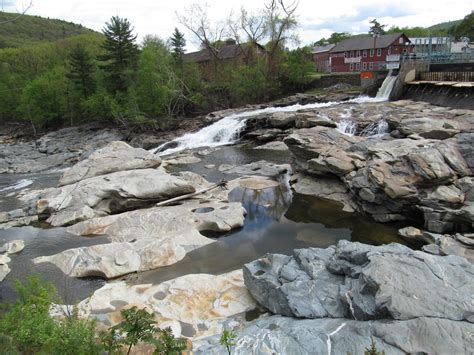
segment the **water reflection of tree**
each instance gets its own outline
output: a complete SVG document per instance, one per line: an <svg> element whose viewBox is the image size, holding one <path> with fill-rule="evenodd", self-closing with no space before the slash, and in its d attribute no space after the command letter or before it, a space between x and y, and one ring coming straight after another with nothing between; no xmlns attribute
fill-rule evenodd
<svg viewBox="0 0 474 355"><path fill-rule="evenodd" d="M291 191L285 184L281 184L275 187L270 187L258 189L239 187L233 190L229 195L229 199L232 201L241 202L244 207L247 211L247 219L254 220L260 218L264 215L274 220L279 220L289 207L292 197Z"/></svg>

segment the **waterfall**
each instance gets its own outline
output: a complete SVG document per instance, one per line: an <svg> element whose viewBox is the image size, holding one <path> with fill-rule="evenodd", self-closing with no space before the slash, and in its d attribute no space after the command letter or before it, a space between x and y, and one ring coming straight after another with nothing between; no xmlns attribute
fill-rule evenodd
<svg viewBox="0 0 474 355"><path fill-rule="evenodd" d="M353 121L348 119L344 119L338 122L337 123L337 130L342 133L348 135L352 136L355 135L357 129L357 125L356 122Z"/></svg>
<svg viewBox="0 0 474 355"><path fill-rule="evenodd" d="M388 100L391 92L395 83L397 76L393 76L392 74L392 70L390 70L387 76L383 82L377 93L376 98L379 99L384 100Z"/></svg>
<svg viewBox="0 0 474 355"><path fill-rule="evenodd" d="M302 109L306 109L326 107L338 104L338 102L328 102L324 103L318 103L303 105L299 104L283 107L270 107L256 110L237 113L229 115L210 125L203 128L197 132L189 133L177 138L173 141L175 144L173 148L165 149L170 143L166 143L149 151L162 155L166 155L188 149L192 149L202 147L212 147L232 144L236 142L239 138L240 133L245 126L248 119L265 113L286 112L294 112Z"/></svg>
<svg viewBox="0 0 474 355"><path fill-rule="evenodd" d="M316 103L303 105L298 104L282 107L270 107L249 111L242 112L229 115L210 125L205 127L198 131L193 133L188 133L170 142L163 144L156 148L149 151L161 155L167 155L189 149L204 147L213 147L232 144L236 142L239 138L240 132L245 128L247 120L252 117L267 113L284 112L295 112L302 109L309 109L333 106L341 104L343 102L326 102L324 103ZM357 127L356 122L346 119L338 123L338 129L345 134L354 135ZM382 100L365 96L359 96L359 97L344 102L355 103L359 104L369 102L377 102ZM343 113L344 117L351 117L351 107Z"/></svg>
<svg viewBox="0 0 474 355"><path fill-rule="evenodd" d="M378 137L388 132L389 127L387 122L386 121L382 119L375 123L370 124L362 130L360 134L361 136L372 137Z"/></svg>

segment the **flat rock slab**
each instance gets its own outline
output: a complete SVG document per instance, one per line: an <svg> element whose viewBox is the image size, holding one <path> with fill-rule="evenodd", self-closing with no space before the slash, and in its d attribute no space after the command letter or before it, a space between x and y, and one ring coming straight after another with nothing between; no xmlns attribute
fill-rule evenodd
<svg viewBox="0 0 474 355"><path fill-rule="evenodd" d="M358 320L385 319L407 320L418 317L431 317L458 320L470 319L474 313L473 297L474 291L474 266L464 258L453 256L436 256L413 250L396 243L378 247L342 240L337 246L324 249L311 248L295 250L293 256L270 254L244 266L245 284L258 303L274 313L288 316L310 318L343 317Z"/></svg>
<svg viewBox="0 0 474 355"><path fill-rule="evenodd" d="M322 354L364 354L371 346L373 340L378 351L387 355L412 354L471 354L474 350L472 339L474 324L437 318L419 318L403 321L373 321L365 322L343 319L297 319L279 316L272 316L252 322L243 329L236 329L237 338L232 342L236 345L231 347L232 354L300 354L305 355ZM193 341L193 354L227 354L226 348L220 344L220 335Z"/></svg>
<svg viewBox="0 0 474 355"><path fill-rule="evenodd" d="M120 310L135 306L152 311L159 327L172 327L175 336L185 336L191 338L222 333L222 322L229 317L254 309L256 305L243 283L242 271L239 270L220 275L196 274L187 275L156 285L147 284L139 285L130 285L124 282L112 282L98 290L89 298L78 304L80 315L88 317L96 317L109 325L115 325L121 321Z"/></svg>
<svg viewBox="0 0 474 355"><path fill-rule="evenodd" d="M226 232L242 226L244 222L245 210L240 203L229 203L219 202L201 203L192 201L180 206L160 207L134 211L101 218L97 218L82 222L68 228L69 233L85 236L103 235L107 236L111 243L86 247L70 249L51 256L45 256L34 259L35 264L47 262L55 264L65 273L71 276L78 277L97 276L109 279L135 272L149 270L173 264L184 258L188 252L215 241L205 237L198 231L205 231Z"/></svg>
<svg viewBox="0 0 474 355"><path fill-rule="evenodd" d="M81 161L69 169L65 171L59 181L59 186L69 185L88 178L107 174L119 171L123 171L139 169L154 168L158 167L161 163L161 158L158 156L140 148L133 148L124 142L118 141L113 141L104 147L95 151L84 160Z"/></svg>
<svg viewBox="0 0 474 355"><path fill-rule="evenodd" d="M194 187L182 179L171 175L160 169L141 169L139 170L122 171L100 176L94 177L55 189L48 189L43 193L38 195L37 205L38 213L50 215L47 221L54 226L61 226L73 224L77 222L112 213L116 213L152 205L153 203L196 191Z"/></svg>
<svg viewBox="0 0 474 355"><path fill-rule="evenodd" d="M240 166L232 167L222 171L220 167L219 170L226 174L247 175L254 175L270 177L275 177L279 175L287 173L291 173L292 170L290 164L275 164L263 160Z"/></svg>

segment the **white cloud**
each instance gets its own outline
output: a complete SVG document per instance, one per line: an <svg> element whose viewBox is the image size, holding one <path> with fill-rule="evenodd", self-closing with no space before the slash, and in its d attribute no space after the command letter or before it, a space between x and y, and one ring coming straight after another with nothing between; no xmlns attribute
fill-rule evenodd
<svg viewBox="0 0 474 355"><path fill-rule="evenodd" d="M298 10L299 24L298 33L302 44L308 44L335 31L366 32L369 26L368 19L377 18L386 25L411 26L427 26L441 22L460 19L474 9L474 0L366 0L359 2L351 0L326 1L300 0ZM133 25L140 38L147 34L155 34L165 39L171 35L175 27L183 29L177 20L175 13L180 12L194 3L208 3L210 7L210 18L214 20L224 20L231 10L238 11L242 6L251 11L258 11L263 8L264 0L257 1L253 0L226 1L212 0L175 0L171 1L147 0L45 0L33 0L34 6L29 10L29 14L61 19L82 24L99 32L112 15L126 17ZM21 10L30 0L2 0L6 11ZM195 48L190 34L186 33L189 49Z"/></svg>

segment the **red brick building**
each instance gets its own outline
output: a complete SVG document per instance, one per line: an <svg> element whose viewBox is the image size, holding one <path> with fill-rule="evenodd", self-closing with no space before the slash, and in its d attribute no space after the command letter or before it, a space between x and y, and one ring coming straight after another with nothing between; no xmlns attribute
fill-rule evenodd
<svg viewBox="0 0 474 355"><path fill-rule="evenodd" d="M335 47L335 44L326 44L326 45L314 47L312 54L316 69L316 72L324 73L328 73L331 72L330 59L330 50Z"/></svg>
<svg viewBox="0 0 474 355"><path fill-rule="evenodd" d="M410 42L407 36L402 33L392 34L382 35L378 37L366 36L356 36L340 42L330 51L330 62L331 72L350 72L373 71L392 69L399 69L400 55L411 51Z"/></svg>

